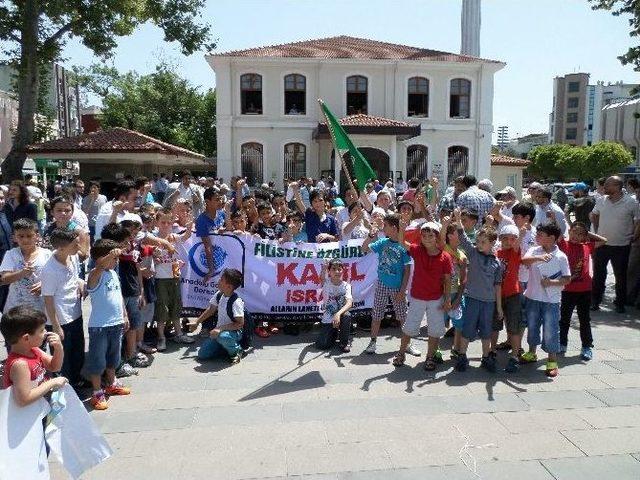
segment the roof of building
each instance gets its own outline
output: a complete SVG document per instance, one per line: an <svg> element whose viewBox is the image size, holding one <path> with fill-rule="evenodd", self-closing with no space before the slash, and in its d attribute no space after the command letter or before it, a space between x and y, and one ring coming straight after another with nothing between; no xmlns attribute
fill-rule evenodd
<svg viewBox="0 0 640 480"><path fill-rule="evenodd" d="M182 156L205 160L203 155L162 141L135 131L119 127L107 129L66 138L57 139L31 145L26 148L29 153L160 153L168 155Z"/></svg>
<svg viewBox="0 0 640 480"><path fill-rule="evenodd" d="M412 124L405 122L387 118L361 114L355 114L339 119L340 124L348 134L396 135L401 139L407 139L420 135L421 127L419 124ZM328 138L329 134L328 128L326 122L320 122L314 132L314 138Z"/></svg>
<svg viewBox="0 0 640 480"><path fill-rule="evenodd" d="M504 62L416 47L342 35L339 36L308 40L276 45L259 47L213 54L210 56L265 58L312 58L335 59L362 59L373 60L377 59L398 60L456 62L462 63L477 62L487 62L499 64Z"/></svg>
<svg viewBox="0 0 640 480"><path fill-rule="evenodd" d="M509 166L526 168L531 163L529 160L501 155L491 154L491 165L500 166Z"/></svg>

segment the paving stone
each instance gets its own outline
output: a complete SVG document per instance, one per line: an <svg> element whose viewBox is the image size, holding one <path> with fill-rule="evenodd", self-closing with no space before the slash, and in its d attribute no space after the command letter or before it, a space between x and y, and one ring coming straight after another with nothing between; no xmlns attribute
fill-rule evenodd
<svg viewBox="0 0 640 480"><path fill-rule="evenodd" d="M89 480L107 480L122 479L133 480L164 479L171 479L182 478L183 472L182 461L174 455L166 455L155 456L152 461L146 461L138 457L113 457L100 464L85 474L82 478ZM70 477L66 476L65 480Z"/></svg>
<svg viewBox="0 0 640 480"><path fill-rule="evenodd" d="M604 406L604 403L588 393L581 391L559 391L557 392L526 392L517 394L522 400L528 404L531 408L540 410L553 409L592 407Z"/></svg>
<svg viewBox="0 0 640 480"><path fill-rule="evenodd" d="M358 443L348 445L348 449L343 445L336 445L320 446L311 449L307 447L291 447L286 449L287 472L291 475L317 473L389 469L393 465L385 451L384 444L378 443Z"/></svg>
<svg viewBox="0 0 640 480"><path fill-rule="evenodd" d="M592 430L575 430L562 432L573 443L589 456L598 455L606 455L630 453L636 453L640 444L640 427L628 427L624 428L612 428Z"/></svg>
<svg viewBox="0 0 640 480"><path fill-rule="evenodd" d="M561 410L548 410L546 411L512 412L497 412L493 414L510 433L521 433L525 434L529 432L569 430L584 429L594 428L573 411Z"/></svg>
<svg viewBox="0 0 640 480"><path fill-rule="evenodd" d="M640 360L640 347L634 347L632 348L616 348L609 350L614 354L625 360Z"/></svg>
<svg viewBox="0 0 640 480"><path fill-rule="evenodd" d="M133 432L155 430L183 429L188 428L193 424L196 409L173 409L171 410L156 410L144 412L131 412L115 413L106 418L101 428L102 433Z"/></svg>
<svg viewBox="0 0 640 480"><path fill-rule="evenodd" d="M629 455L607 455L603 456L594 456L578 458L568 458L543 460L542 463L551 473L558 480L571 480L575 479L586 480L600 480L605 478L609 478L619 480L637 480L640 476L640 463L634 458Z"/></svg>
<svg viewBox="0 0 640 480"><path fill-rule="evenodd" d="M522 434L512 434L499 437L490 445L479 444L480 448L471 448L468 452L481 463L496 461L534 460L548 458L577 457L584 454L562 435L558 432L543 431L541 432L530 432ZM471 445L477 445L473 441Z"/></svg>
<svg viewBox="0 0 640 480"><path fill-rule="evenodd" d="M640 373L619 373L615 374L597 375L596 378L601 381L614 388L620 388L637 387L640 383Z"/></svg>
<svg viewBox="0 0 640 480"><path fill-rule="evenodd" d="M612 406L617 406L640 405L640 387L634 388L615 389L601 390L595 390L590 392L591 394L599 399L607 405Z"/></svg>
<svg viewBox="0 0 640 480"><path fill-rule="evenodd" d="M205 407L197 409L194 424L199 427L223 425L247 425L282 423L282 406L279 404L271 405L254 405L249 408L239 405L212 407Z"/></svg>
<svg viewBox="0 0 640 480"><path fill-rule="evenodd" d="M634 427L640 427L640 406L635 405L631 406L609 407L582 409L576 409L571 412L580 417L589 424L598 429L605 428Z"/></svg>
<svg viewBox="0 0 640 480"><path fill-rule="evenodd" d="M240 480L283 476L287 474L287 469L285 449L283 445L268 444L250 444L246 438L243 445L227 446L224 438L219 438L214 450L204 455L195 456L184 462L180 478L197 480L201 479L222 480Z"/></svg>
<svg viewBox="0 0 640 480"><path fill-rule="evenodd" d="M620 361L611 361L605 363L622 373L640 373L640 360L624 360Z"/></svg>
<svg viewBox="0 0 640 480"><path fill-rule="evenodd" d="M338 480L433 480L437 479L458 480L477 480L477 478L495 480L510 480L514 478L521 480L553 480L553 478L539 462L534 461L526 462L494 462L478 465L477 469L478 475L474 474L470 469L462 465L425 467L419 468L395 469L390 471L356 472L343 473L338 475Z"/></svg>
<svg viewBox="0 0 640 480"><path fill-rule="evenodd" d="M589 374L561 375L553 379L540 375L537 370L534 374L522 375L518 374L510 375L500 375L497 382L492 387L493 393L511 393L545 391L576 390L609 388L608 384ZM478 381L472 382L467 385L474 393L480 393L487 390L487 383Z"/></svg>
<svg viewBox="0 0 640 480"><path fill-rule="evenodd" d="M519 411L528 410L528 405L524 402L515 394L495 394L489 398L485 395L461 396L447 396L438 398L446 405L448 413L496 412L501 411Z"/></svg>

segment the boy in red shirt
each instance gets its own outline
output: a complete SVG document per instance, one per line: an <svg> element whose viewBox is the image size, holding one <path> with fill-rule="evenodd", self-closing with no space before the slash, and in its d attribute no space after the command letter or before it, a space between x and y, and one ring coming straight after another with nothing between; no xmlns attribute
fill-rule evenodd
<svg viewBox="0 0 640 480"><path fill-rule="evenodd" d="M11 346L11 350L6 361L3 379L3 388L13 387L13 396L17 404L22 407L27 406L51 392L64 386L67 382L66 377L58 377L51 379L47 379L47 371L56 372L61 369L64 354L62 342L57 334L52 332L46 333L45 328L46 318L44 313L28 306L17 306L6 312L0 321L0 330L7 343ZM49 355L39 348L45 340L53 351L53 355Z"/></svg>
<svg viewBox="0 0 640 480"><path fill-rule="evenodd" d="M590 307L592 283L591 268L591 256L594 250L607 242L606 238L589 232L585 224L581 222L574 222L569 230L569 239L568 243L562 236L558 240L558 245L568 258L571 274L571 281L563 288L561 302L560 337L560 353L567 353L568 333L573 312L576 307L579 321L582 347L581 354L582 359L587 361L593 359L593 340L590 322Z"/></svg>
<svg viewBox="0 0 640 480"><path fill-rule="evenodd" d="M393 361L393 366L402 366L405 361L405 353L412 337L419 335L422 318L427 314L428 332L428 349L424 369L430 371L434 371L439 360L436 356L439 341L446 331L443 312L447 312L451 308L450 293L453 263L449 254L441 250L438 246L438 241L440 233L440 225L433 222L426 222L420 227L421 244L411 244L404 241L404 231L408 224L407 220L403 219L400 226L398 242L408 251L414 262L414 271L410 291L409 305L405 322L402 326L402 337L399 351Z"/></svg>
<svg viewBox="0 0 640 480"><path fill-rule="evenodd" d="M495 359L499 333L505 325L512 350L505 371L509 373L516 373L519 368L519 354L521 346L521 340L524 329L522 318L522 297L520 284L518 276L522 258L519 239L521 231L514 225L509 224L502 227L499 233L499 238L501 245L497 252L497 256L503 264L502 300L503 310L503 315L502 319L494 311L493 326L491 341L491 354Z"/></svg>

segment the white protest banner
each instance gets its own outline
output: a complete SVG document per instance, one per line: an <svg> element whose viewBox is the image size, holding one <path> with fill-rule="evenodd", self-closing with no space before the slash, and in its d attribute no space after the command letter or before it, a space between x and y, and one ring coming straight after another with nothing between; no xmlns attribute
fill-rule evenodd
<svg viewBox="0 0 640 480"><path fill-rule="evenodd" d="M13 386L0 391L0 444L0 479L17 479L46 480L50 479L49 468L45 446L45 439L42 420L48 414L50 407L47 401L41 398L24 407L19 406L13 398Z"/></svg>
<svg viewBox="0 0 640 480"><path fill-rule="evenodd" d="M365 255L361 248L363 240L326 243L283 243L261 239L248 235L240 236L223 234L210 236L213 247L215 277L205 285L203 278L208 269L203 245L199 237L193 236L177 249L184 263L181 280L183 305L188 308L201 309L206 308L215 291L215 286L220 275L225 268L236 268L244 274L244 286L238 292L244 300L247 310L259 319L277 316L292 320L320 316L323 301L319 275L325 259L340 258L344 265L343 278L352 285L354 304L353 310L355 314L360 310L372 308L374 287L377 277L377 258L374 254Z"/></svg>

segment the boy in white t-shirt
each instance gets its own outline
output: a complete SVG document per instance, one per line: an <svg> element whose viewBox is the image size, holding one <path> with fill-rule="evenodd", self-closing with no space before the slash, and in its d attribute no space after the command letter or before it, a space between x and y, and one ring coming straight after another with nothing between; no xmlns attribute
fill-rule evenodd
<svg viewBox="0 0 640 480"><path fill-rule="evenodd" d="M220 356L226 353L229 357L232 365L241 361L242 348L240 342L242 338L245 319L244 302L235 291L243 282L243 277L241 272L235 269L225 269L218 282L219 291L212 298L209 306L197 319L195 325L200 324L210 317L217 313L217 324L210 332L210 337L203 342L197 354L199 360L205 360ZM231 308L227 305L231 302Z"/></svg>
<svg viewBox="0 0 640 480"><path fill-rule="evenodd" d="M343 271L343 263L338 259L333 259L323 264L320 276L323 290L324 303L323 314L321 320L321 330L315 342L316 348L323 350L331 349L335 344L336 339L339 338L340 349L345 353L351 350L351 316L349 312L353 302L352 300L351 285L342 279Z"/></svg>
<svg viewBox="0 0 640 480"><path fill-rule="evenodd" d="M65 351L61 374L68 378L70 384L75 385L81 382L80 372L84 362L85 344L81 303L84 290L84 283L79 277L79 261L78 257L79 245L78 231L55 229L51 232L50 239L51 244L56 250L41 270L41 294L44 298L45 310L47 318L47 329L59 335Z"/></svg>
<svg viewBox="0 0 640 480"><path fill-rule="evenodd" d="M14 232L13 239L19 246L6 252L0 265L0 283L10 286L4 309L5 313L15 306L29 306L44 313L44 301L40 294L41 286L40 278L42 269L53 253L49 250L38 246L40 238L38 225L34 220L23 218L14 222L13 227Z"/></svg>
<svg viewBox="0 0 640 480"><path fill-rule="evenodd" d="M529 351L523 354L521 359L521 363L533 363L537 362L536 350L538 345L542 344L542 349L549 354L546 366L546 375L550 377L556 377L558 373L557 355L560 350L560 306L562 290L571 280L571 274L568 260L566 256L557 246L557 240L563 234L556 223L537 226L536 240L539 246L531 248L523 258L522 263L530 263L528 284L524 294L526 298L525 317L527 322ZM540 334L542 329L542 339Z"/></svg>

